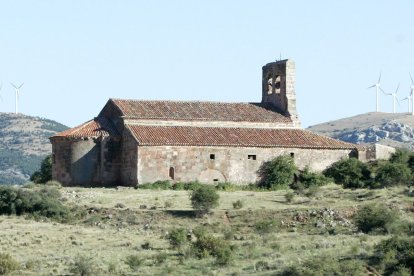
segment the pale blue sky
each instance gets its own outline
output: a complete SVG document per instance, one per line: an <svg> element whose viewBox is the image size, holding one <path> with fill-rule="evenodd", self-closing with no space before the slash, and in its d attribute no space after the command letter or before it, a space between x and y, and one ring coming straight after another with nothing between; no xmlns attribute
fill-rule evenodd
<svg viewBox="0 0 414 276"><path fill-rule="evenodd" d="M400 81L400 99L408 95L410 82L409 72L414 73L414 1L260 1L129 1L81 0L75 1L11 0L0 2L0 80L3 84L0 112L14 112L14 91L8 82L25 83L21 90L20 111L25 114L50 118L73 127L96 116L109 98L189 100L201 100L235 102L257 102L261 100L261 66L280 57L294 59L297 69L296 87L298 111L304 126L375 110L375 91L365 89L375 83L381 70L383 90L392 92ZM392 112L391 97L381 96L380 111ZM399 108L399 112L407 112L405 101Z"/></svg>

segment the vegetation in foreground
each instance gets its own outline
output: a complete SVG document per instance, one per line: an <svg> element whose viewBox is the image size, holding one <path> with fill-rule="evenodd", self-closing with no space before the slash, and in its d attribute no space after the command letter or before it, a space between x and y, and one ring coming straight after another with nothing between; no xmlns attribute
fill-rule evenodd
<svg viewBox="0 0 414 276"><path fill-rule="evenodd" d="M165 274L171 275L224 274L238 275L258 273L276 275L407 275L413 274L414 254L414 211L411 175L410 157L398 152L390 162L379 162L365 166L355 161L340 161L321 175L306 170L298 172L288 158L280 158L277 165L286 169L283 174L290 182L269 182L263 187L250 186L242 188L224 182L214 188L197 183L182 183L158 182L134 189L120 187L113 189L61 188L58 183L48 182L48 185L28 185L22 188L6 187L0 193L0 209L4 215L0 217L0 253L0 273L32 274L115 275L142 275ZM383 168L395 165L410 173L402 178ZM353 172L358 181L346 177L346 170ZM326 183L335 178L341 185ZM395 179L388 182L383 179Z"/></svg>

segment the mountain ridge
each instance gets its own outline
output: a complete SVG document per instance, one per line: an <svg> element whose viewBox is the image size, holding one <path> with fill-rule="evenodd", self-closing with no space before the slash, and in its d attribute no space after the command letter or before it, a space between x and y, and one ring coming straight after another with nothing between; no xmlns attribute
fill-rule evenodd
<svg viewBox="0 0 414 276"><path fill-rule="evenodd" d="M58 132L68 129L68 127L55 121L49 119L21 114L5 113L0 113L0 184L22 184L28 181L31 174L39 168L42 160L49 154L51 154L51 145L48 138Z"/></svg>
<svg viewBox="0 0 414 276"><path fill-rule="evenodd" d="M315 125L314 125L307 128L308 130L340 140L357 144L370 144L377 143L389 146L414 150L414 117L409 113L394 113L370 112Z"/></svg>

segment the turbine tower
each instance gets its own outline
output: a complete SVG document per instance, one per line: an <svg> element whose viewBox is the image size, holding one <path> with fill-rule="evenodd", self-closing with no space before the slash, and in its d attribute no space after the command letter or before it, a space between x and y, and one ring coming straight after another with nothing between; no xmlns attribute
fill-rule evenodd
<svg viewBox="0 0 414 276"><path fill-rule="evenodd" d="M368 87L368 89L375 87L376 89L376 112L379 112L379 91L382 90L380 91L384 92L380 86L381 75L381 71L379 77L378 82L373 85Z"/></svg>
<svg viewBox="0 0 414 276"><path fill-rule="evenodd" d="M411 75L411 72L410 74L411 81L410 92L411 102L412 110L412 114L414 117L414 81Z"/></svg>
<svg viewBox="0 0 414 276"><path fill-rule="evenodd" d="M19 93L20 93L19 91L21 87L22 87L24 83L20 84L22 85L16 86L15 84L11 83L10 84L14 87L15 91L15 114L18 114L18 105Z"/></svg>
<svg viewBox="0 0 414 276"><path fill-rule="evenodd" d="M394 93L388 93L382 92L386 95L391 95L393 98L393 113L396 113L396 103L397 101L399 105L399 101L397 97L397 93L400 85L399 83L396 90Z"/></svg>
<svg viewBox="0 0 414 276"><path fill-rule="evenodd" d="M412 94L410 94L410 95L406 97L401 100L402 101L408 100L408 113L411 113L412 111Z"/></svg>

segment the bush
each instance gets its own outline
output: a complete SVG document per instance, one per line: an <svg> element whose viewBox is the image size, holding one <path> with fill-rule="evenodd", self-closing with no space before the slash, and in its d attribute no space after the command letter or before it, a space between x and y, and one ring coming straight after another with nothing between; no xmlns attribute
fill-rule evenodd
<svg viewBox="0 0 414 276"><path fill-rule="evenodd" d="M411 181L411 172L407 165L402 163L382 162L384 163L380 163L377 169L375 179L375 185L372 187L379 188L399 185L408 185Z"/></svg>
<svg viewBox="0 0 414 276"><path fill-rule="evenodd" d="M178 182L174 184L172 188L175 190L194 190L203 185L197 181L193 181L191 182Z"/></svg>
<svg viewBox="0 0 414 276"><path fill-rule="evenodd" d="M166 180L162 181L157 181L153 183L138 184L136 187L136 188L141 189L145 189L162 190L167 190L172 188L170 181Z"/></svg>
<svg viewBox="0 0 414 276"><path fill-rule="evenodd" d="M406 149L396 149L396 152L392 154L389 160L390 162L395 163L407 164L409 162L410 158L412 158L414 157L413 153L409 151Z"/></svg>
<svg viewBox="0 0 414 276"><path fill-rule="evenodd" d="M219 202L219 196L216 191L214 187L203 185L194 190L191 195L191 201L193 208L197 210L202 213L207 213L211 209L218 206Z"/></svg>
<svg viewBox="0 0 414 276"><path fill-rule="evenodd" d="M95 275L95 269L91 259L83 256L79 256L75 258L74 263L70 266L69 271L74 275L86 276L91 275Z"/></svg>
<svg viewBox="0 0 414 276"><path fill-rule="evenodd" d="M195 251L197 257L202 258L212 256L216 258L216 263L219 265L226 265L230 263L233 258L233 252L231 247L228 241L221 239L205 233L204 231L195 231L197 239L193 244Z"/></svg>
<svg viewBox="0 0 414 276"><path fill-rule="evenodd" d="M285 194L285 196L286 202L290 203L294 201L293 200L295 196L295 194L293 192L289 191Z"/></svg>
<svg viewBox="0 0 414 276"><path fill-rule="evenodd" d="M41 183L45 183L51 180L52 180L52 155L48 155L42 162L41 165L40 170L36 171L31 175L30 180L31 181L38 184Z"/></svg>
<svg viewBox="0 0 414 276"><path fill-rule="evenodd" d="M19 215L30 214L34 216L42 216L51 218L60 221L64 221L68 219L70 214L69 209L59 202L60 193L57 189L50 187L45 187L39 191L35 191L7 186L0 186L0 214L13 215L11 214Z"/></svg>
<svg viewBox="0 0 414 276"><path fill-rule="evenodd" d="M347 159L342 159L334 163L323 172L325 176L333 178L336 183L342 184L344 188L362 188L367 185L370 180L371 173L367 165L359 160L354 158Z"/></svg>
<svg viewBox="0 0 414 276"><path fill-rule="evenodd" d="M243 206L243 202L240 200L238 200L232 203L234 209L241 209Z"/></svg>
<svg viewBox="0 0 414 276"><path fill-rule="evenodd" d="M294 180L294 175L297 170L296 166L293 159L289 156L278 156L272 160L264 163L259 170L259 174L261 178L260 182L260 186L265 188L274 190L287 188Z"/></svg>
<svg viewBox="0 0 414 276"><path fill-rule="evenodd" d="M359 230L365 233L375 232L378 233L386 233L389 227L398 220L398 216L396 212L390 209L384 204L372 204L370 205L366 205L358 209L358 210L354 217L354 221Z"/></svg>
<svg viewBox="0 0 414 276"><path fill-rule="evenodd" d="M237 188L234 184L228 183L218 183L220 184L216 185L216 189L218 190L227 191L236 191L237 189Z"/></svg>
<svg viewBox="0 0 414 276"><path fill-rule="evenodd" d="M144 260L140 256L136 255L130 255L126 258L125 262L131 269L135 271L143 264Z"/></svg>
<svg viewBox="0 0 414 276"><path fill-rule="evenodd" d="M305 188L309 188L313 186L322 186L327 184L333 180L329 178L320 173L316 172L311 172L308 167L305 167L305 169L299 173L299 181L303 186Z"/></svg>
<svg viewBox="0 0 414 276"><path fill-rule="evenodd" d="M18 262L13 259L10 254L4 253L0 253L0 275L4 275L9 273L12 271L19 269L20 266Z"/></svg>
<svg viewBox="0 0 414 276"><path fill-rule="evenodd" d="M187 242L187 231L183 228L178 228L176 229L172 229L168 235L167 239L168 239L171 246L175 249L179 249L183 247Z"/></svg>
<svg viewBox="0 0 414 276"><path fill-rule="evenodd" d="M257 222L254 226L255 230L258 234L263 235L270 233L276 230L277 225L276 221L272 220L265 220L263 221Z"/></svg>
<svg viewBox="0 0 414 276"><path fill-rule="evenodd" d="M402 274L393 274L409 269L409 271L412 275L414 272L414 237L401 237L395 236L391 238L383 241L378 244L375 248L378 259L378 264L384 268L386 275L404 275Z"/></svg>

